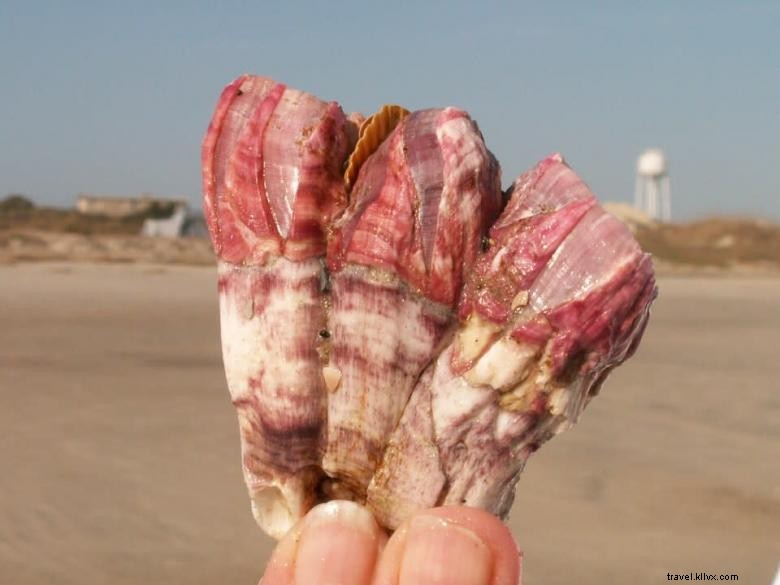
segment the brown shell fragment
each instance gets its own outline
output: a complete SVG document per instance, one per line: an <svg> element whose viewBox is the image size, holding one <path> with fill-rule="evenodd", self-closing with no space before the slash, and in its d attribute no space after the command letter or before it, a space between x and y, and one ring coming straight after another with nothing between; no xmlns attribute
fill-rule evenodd
<svg viewBox="0 0 780 585"><path fill-rule="evenodd" d="M385 104L378 111L367 118L361 125L357 143L348 161L344 176L345 184L349 191L357 178L360 168L365 161L382 143L402 119L406 117L410 112L401 106L393 104Z"/></svg>

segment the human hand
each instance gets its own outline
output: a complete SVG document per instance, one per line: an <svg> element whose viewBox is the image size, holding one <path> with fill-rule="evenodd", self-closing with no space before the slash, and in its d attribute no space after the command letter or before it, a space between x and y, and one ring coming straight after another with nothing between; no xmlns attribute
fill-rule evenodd
<svg viewBox="0 0 780 585"><path fill-rule="evenodd" d="M465 507L450 506L426 510L413 516L389 537L366 509L352 502L333 501L316 507L277 545L259 585L520 585L521 557L510 531L498 519L484 511Z"/></svg>

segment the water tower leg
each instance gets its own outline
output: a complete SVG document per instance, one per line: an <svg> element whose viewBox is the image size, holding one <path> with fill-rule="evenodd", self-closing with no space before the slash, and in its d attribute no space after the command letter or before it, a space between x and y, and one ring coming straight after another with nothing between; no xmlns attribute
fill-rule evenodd
<svg viewBox="0 0 780 585"><path fill-rule="evenodd" d="M649 185L648 204L648 214L654 219L658 219L658 197L659 195L658 182L656 178L653 178L648 181Z"/></svg>
<svg viewBox="0 0 780 585"><path fill-rule="evenodd" d="M664 175L661 180L661 194L663 209L663 219L666 223L671 221L671 205L670 192L669 177Z"/></svg>

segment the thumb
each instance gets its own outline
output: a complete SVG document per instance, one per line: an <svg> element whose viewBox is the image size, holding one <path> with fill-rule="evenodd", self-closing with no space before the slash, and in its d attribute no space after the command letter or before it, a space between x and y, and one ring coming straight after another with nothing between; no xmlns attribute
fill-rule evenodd
<svg viewBox="0 0 780 585"><path fill-rule="evenodd" d="M271 558L259 585L308 585L319 584L364 585L370 583L379 554L387 540L387 536L378 525L368 510L350 501L332 501L315 507L280 541Z"/></svg>
<svg viewBox="0 0 780 585"><path fill-rule="evenodd" d="M373 585L520 585L521 556L509 530L499 519L484 511L465 507L448 506L424 511L414 516L403 524L390 538L379 562Z"/></svg>

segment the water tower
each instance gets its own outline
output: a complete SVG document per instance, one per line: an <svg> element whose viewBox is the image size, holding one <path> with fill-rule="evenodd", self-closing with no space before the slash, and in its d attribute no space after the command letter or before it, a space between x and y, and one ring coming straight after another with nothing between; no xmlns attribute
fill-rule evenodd
<svg viewBox="0 0 780 585"><path fill-rule="evenodd" d="M635 206L652 218L667 221L671 221L671 206L669 182L667 162L662 149L647 149L640 155L637 161L637 168L635 198Z"/></svg>

